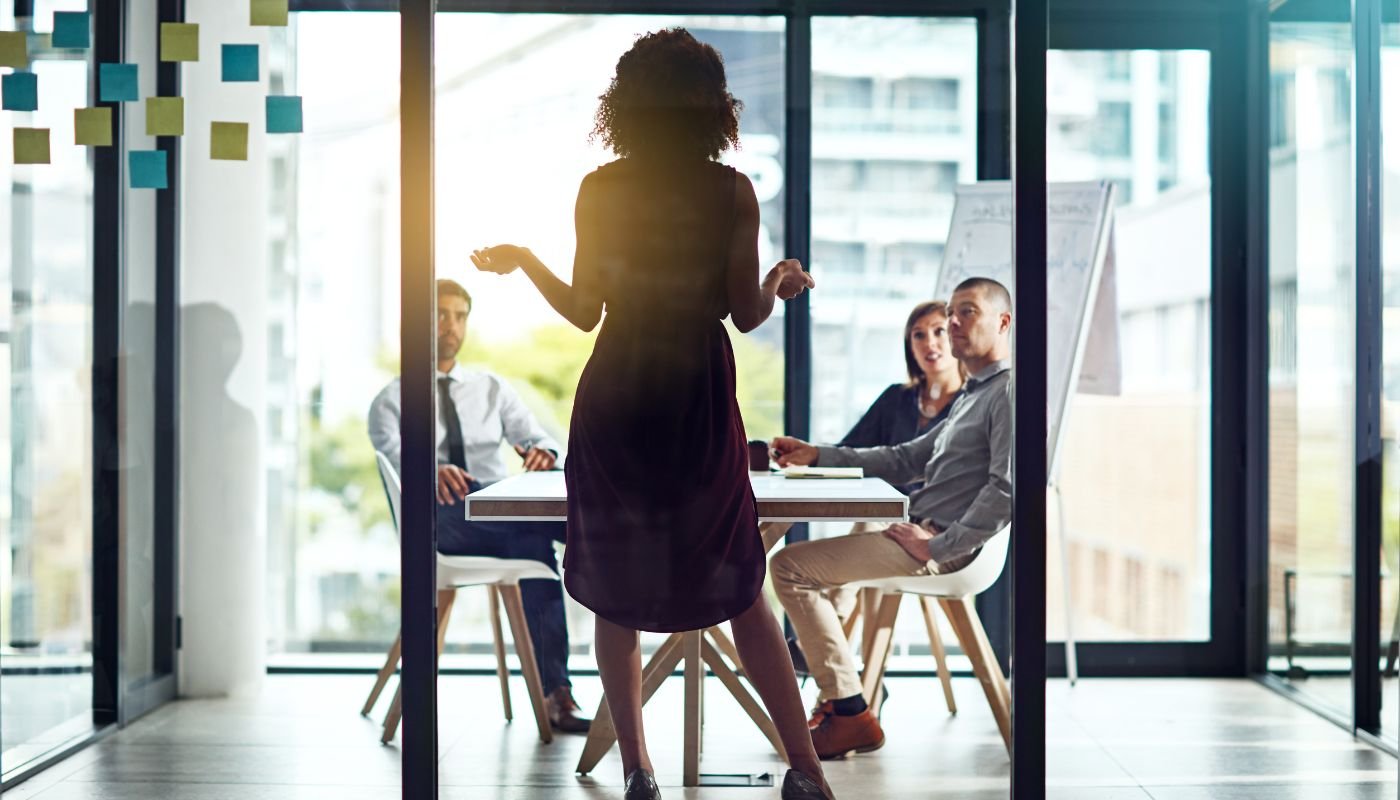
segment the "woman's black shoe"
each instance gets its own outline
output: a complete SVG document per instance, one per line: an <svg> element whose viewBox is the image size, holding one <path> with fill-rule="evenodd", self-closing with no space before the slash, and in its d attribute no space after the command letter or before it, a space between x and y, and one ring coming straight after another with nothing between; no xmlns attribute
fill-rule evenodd
<svg viewBox="0 0 1400 800"><path fill-rule="evenodd" d="M661 796L659 789L652 774L643 768L639 768L632 771L626 778L625 785L624 800L660 800Z"/></svg>
<svg viewBox="0 0 1400 800"><path fill-rule="evenodd" d="M818 782L804 773L794 769L789 769L786 774L781 789L781 800L829 800Z"/></svg>

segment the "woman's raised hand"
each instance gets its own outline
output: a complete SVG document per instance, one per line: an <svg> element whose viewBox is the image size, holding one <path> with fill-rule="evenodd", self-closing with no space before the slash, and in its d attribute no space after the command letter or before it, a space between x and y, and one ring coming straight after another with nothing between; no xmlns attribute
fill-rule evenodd
<svg viewBox="0 0 1400 800"><path fill-rule="evenodd" d="M470 256L472 262L479 270L492 272L497 274L506 275L521 267L530 256L530 252L527 248L508 244L504 244L473 251Z"/></svg>
<svg viewBox="0 0 1400 800"><path fill-rule="evenodd" d="M799 260L795 259L784 259L772 268L764 281L776 283L776 298L786 301L795 298L804 291L815 287L815 283L810 273L804 271Z"/></svg>

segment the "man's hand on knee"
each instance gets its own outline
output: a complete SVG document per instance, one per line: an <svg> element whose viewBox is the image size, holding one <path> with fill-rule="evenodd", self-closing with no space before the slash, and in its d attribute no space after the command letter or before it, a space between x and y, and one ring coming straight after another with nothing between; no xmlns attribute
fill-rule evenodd
<svg viewBox="0 0 1400 800"><path fill-rule="evenodd" d="M465 498L471 491L470 484L473 479L471 475L457 466L449 464L439 464L437 475L437 498L440 505L454 505L457 500Z"/></svg>
<svg viewBox="0 0 1400 800"><path fill-rule="evenodd" d="M884 535L897 543L915 560L924 563L932 559L928 544L934 538L935 533L915 524L904 522L897 522L885 529Z"/></svg>

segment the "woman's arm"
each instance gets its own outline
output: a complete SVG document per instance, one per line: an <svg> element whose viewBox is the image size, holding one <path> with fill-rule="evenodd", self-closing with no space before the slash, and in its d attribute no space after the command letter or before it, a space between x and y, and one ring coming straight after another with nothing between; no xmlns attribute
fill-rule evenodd
<svg viewBox="0 0 1400 800"><path fill-rule="evenodd" d="M781 261L760 281L756 280L759 272L758 254L759 208L751 181L741 173L737 173L735 189L735 217L727 257L727 290L731 319L738 330L746 333L758 327L771 316L775 299L791 299L806 289L814 287L814 283L795 258Z"/></svg>
<svg viewBox="0 0 1400 800"><path fill-rule="evenodd" d="M871 447L895 444L898 442L886 441L888 426L886 420L894 403L899 402L900 385L896 384L889 387L874 401L861 418L836 445L842 447Z"/></svg>
<svg viewBox="0 0 1400 800"><path fill-rule="evenodd" d="M593 192L587 177L580 188L575 211L577 240L574 270L574 282L572 286L559 278L527 248L511 245L501 245L473 252L470 258L478 268L504 275L521 268L550 305L569 322L583 331L591 331L598 323L602 315L603 301L596 279L596 229L593 223Z"/></svg>

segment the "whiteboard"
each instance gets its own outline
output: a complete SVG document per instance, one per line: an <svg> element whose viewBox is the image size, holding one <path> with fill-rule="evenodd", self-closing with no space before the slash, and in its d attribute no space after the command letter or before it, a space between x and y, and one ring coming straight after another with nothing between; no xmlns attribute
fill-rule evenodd
<svg viewBox="0 0 1400 800"><path fill-rule="evenodd" d="M1059 445L1072 387L1097 393L1117 393L1121 381L1117 327L1116 283L1112 276L1111 239L1114 188L1108 181L1049 184L1047 188L1048 435L1049 476L1055 477ZM989 277L1007 286L1016 300L1012 251L1015 202L1011 181L985 181L958 187L948 237L934 297L948 299L959 282L972 277ZM1094 325L1094 345L1086 351L1091 321Z"/></svg>

